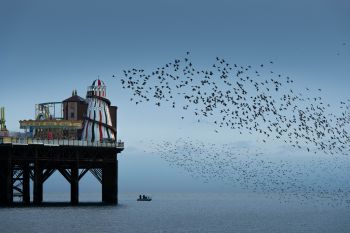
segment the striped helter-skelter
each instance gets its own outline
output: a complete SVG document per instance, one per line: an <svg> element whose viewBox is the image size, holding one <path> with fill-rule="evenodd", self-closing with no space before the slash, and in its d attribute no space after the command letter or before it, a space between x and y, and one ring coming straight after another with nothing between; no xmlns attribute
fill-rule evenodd
<svg viewBox="0 0 350 233"><path fill-rule="evenodd" d="M86 99L87 99L88 105L87 114L85 118L83 131L82 134L82 140L86 140L91 142L116 141L116 131L112 125L111 118L109 110L110 102L106 97L106 87L103 81L97 78L88 89Z"/></svg>

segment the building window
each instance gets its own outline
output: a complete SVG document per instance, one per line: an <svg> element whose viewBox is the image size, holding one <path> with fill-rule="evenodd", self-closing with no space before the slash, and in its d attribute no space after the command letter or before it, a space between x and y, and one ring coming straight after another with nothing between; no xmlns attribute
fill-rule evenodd
<svg viewBox="0 0 350 233"><path fill-rule="evenodd" d="M71 112L71 113L70 117L73 118L74 118L74 112Z"/></svg>

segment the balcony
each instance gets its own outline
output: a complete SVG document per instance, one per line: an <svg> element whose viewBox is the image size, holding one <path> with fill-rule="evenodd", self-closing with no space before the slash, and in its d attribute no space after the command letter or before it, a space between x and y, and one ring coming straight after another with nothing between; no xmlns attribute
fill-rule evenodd
<svg viewBox="0 0 350 233"><path fill-rule="evenodd" d="M124 142L120 141L120 140L116 142L91 142L84 140L62 139L54 139L50 140L46 139L45 140L41 139L26 138L10 137L1 137L0 140L0 144L4 144L25 145L35 145L56 146L75 146L88 147L98 147L113 148L124 149Z"/></svg>

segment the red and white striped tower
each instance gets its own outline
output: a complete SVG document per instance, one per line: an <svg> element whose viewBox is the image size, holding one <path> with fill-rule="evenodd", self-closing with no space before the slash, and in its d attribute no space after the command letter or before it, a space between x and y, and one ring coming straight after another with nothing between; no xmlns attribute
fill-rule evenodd
<svg viewBox="0 0 350 233"><path fill-rule="evenodd" d="M97 78L88 89L86 99L87 99L88 105L87 114L85 118L84 124L84 128L82 134L82 140L85 140L93 142L112 141L116 141L116 129L112 125L111 118L109 110L110 102L106 97L106 87L103 81Z"/></svg>

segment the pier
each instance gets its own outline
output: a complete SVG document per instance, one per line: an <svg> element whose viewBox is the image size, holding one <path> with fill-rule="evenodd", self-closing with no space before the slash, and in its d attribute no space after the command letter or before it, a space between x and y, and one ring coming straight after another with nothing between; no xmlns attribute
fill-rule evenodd
<svg viewBox="0 0 350 233"><path fill-rule="evenodd" d="M110 101L106 96L106 85L102 80L96 79L87 89L86 99L79 97L76 90L72 90L72 96L60 102L50 102L40 103L35 106L35 118L33 119L19 121L20 127L25 133L17 132L15 136L11 135L6 127L5 110L2 106L0 110L0 205L12 205L19 202L25 205L31 204L40 205L43 201L43 186L45 182L53 173L58 172L69 182L71 188L70 203L76 206L79 202L79 181L87 172L91 172L102 185L102 202L108 204L118 204L118 154L124 150L124 143L117 139L117 106L112 106ZM33 197L29 191L33 190ZM31 189L31 180L33 185Z"/></svg>
<svg viewBox="0 0 350 233"><path fill-rule="evenodd" d="M0 139L0 205L10 206L14 204L14 198L18 198L23 205L31 205L30 180L33 180L33 204L40 205L43 201L43 183L55 172L59 172L70 184L70 203L76 206L79 202L79 181L87 172L91 172L102 185L102 202L107 204L118 205L118 160L117 156L124 148L124 142L92 142L80 140L71 140L67 139L57 140L24 139L5 137Z"/></svg>

